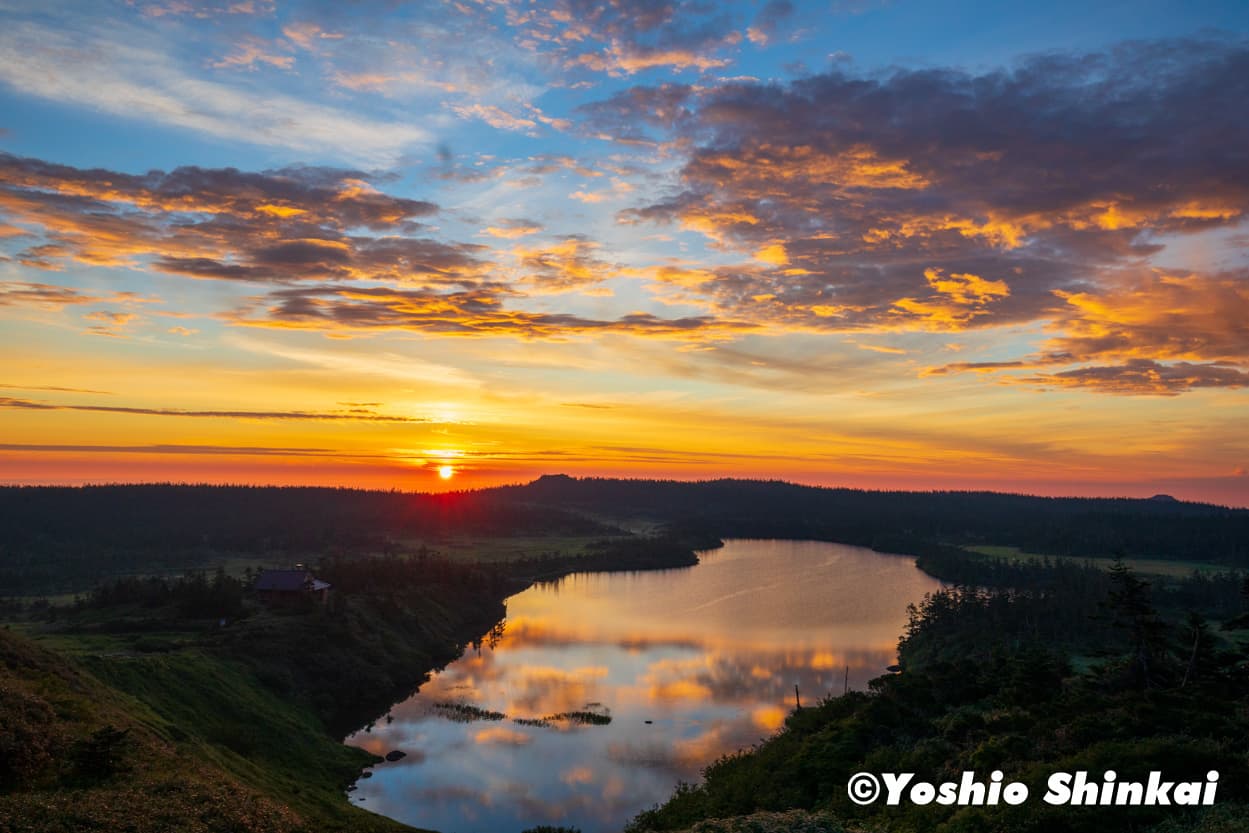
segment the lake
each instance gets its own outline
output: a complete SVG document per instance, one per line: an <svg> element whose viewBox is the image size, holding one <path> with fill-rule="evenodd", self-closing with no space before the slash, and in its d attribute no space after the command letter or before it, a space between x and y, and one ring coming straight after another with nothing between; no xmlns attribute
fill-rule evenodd
<svg viewBox="0 0 1249 833"><path fill-rule="evenodd" d="M346 741L381 755L396 749L407 753L399 762L379 764L350 797L361 806L412 825L452 833L516 833L538 824L566 824L588 833L619 831L634 814L667 798L679 780L696 781L704 765L773 734L794 705L795 684L804 703L864 685L896 660L895 646L906 622L906 607L941 585L914 566L913 559L835 543L732 539L722 548L700 554L701 564L691 568L650 572L580 574L528 589L508 599L503 630L444 669L368 731L357 732Z"/></svg>

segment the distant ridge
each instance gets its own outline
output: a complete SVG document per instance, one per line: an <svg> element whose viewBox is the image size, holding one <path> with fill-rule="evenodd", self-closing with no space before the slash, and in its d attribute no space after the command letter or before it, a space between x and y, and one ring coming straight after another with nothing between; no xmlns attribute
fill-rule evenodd
<svg viewBox="0 0 1249 833"><path fill-rule="evenodd" d="M778 481L728 479L695 481L577 478L560 473L541 477L525 485L491 489L492 494L536 505L584 512L591 517L659 522L678 532L717 537L813 539L869 546L878 550L916 554L929 547L1014 547L1024 552L1085 557L1133 556L1221 563L1229 567L1249 568L1249 510L1182 501L1166 495L1143 498L1046 497L974 491L882 491L806 486Z"/></svg>

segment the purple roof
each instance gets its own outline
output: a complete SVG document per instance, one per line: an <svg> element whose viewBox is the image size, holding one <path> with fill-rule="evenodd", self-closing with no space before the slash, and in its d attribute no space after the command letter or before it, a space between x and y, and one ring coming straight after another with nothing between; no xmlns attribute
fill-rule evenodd
<svg viewBox="0 0 1249 833"><path fill-rule="evenodd" d="M319 591L331 587L328 583L315 579L311 572L303 569L265 569L257 578L254 586L257 591L273 591L298 592L306 590Z"/></svg>

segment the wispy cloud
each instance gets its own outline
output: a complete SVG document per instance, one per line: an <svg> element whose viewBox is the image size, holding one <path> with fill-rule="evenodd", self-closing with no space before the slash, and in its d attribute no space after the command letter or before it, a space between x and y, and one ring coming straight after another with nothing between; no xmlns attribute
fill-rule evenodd
<svg viewBox="0 0 1249 833"><path fill-rule="evenodd" d="M350 408L336 411L256 410L201 410L57 403L0 396L0 409L38 411L74 411L168 417L204 418L211 419L270 420L284 421L288 420L381 422L392 423L421 423L429 421L424 418L382 414L368 408Z"/></svg>
<svg viewBox="0 0 1249 833"><path fill-rule="evenodd" d="M243 84L214 80L192 72L172 55L153 46L160 39L138 25L93 19L56 27L8 18L0 28L0 80L18 93L103 112L125 119L145 120L235 142L272 146L372 165L390 165L407 149L429 143L431 134L416 122L398 119L385 121L272 91L258 92ZM247 66L268 56L270 63L284 61L283 56L241 52L234 55Z"/></svg>

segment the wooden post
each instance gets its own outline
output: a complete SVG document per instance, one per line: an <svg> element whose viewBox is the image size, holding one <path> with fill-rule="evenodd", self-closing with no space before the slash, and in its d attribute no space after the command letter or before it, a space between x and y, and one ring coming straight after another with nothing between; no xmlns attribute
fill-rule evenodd
<svg viewBox="0 0 1249 833"><path fill-rule="evenodd" d="M798 684L795 684L795 697L796 709L801 710L801 705L799 693L799 688Z"/></svg>
<svg viewBox="0 0 1249 833"><path fill-rule="evenodd" d="M843 695L848 693L848 664L845 667L845 673L843 689Z"/></svg>

